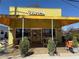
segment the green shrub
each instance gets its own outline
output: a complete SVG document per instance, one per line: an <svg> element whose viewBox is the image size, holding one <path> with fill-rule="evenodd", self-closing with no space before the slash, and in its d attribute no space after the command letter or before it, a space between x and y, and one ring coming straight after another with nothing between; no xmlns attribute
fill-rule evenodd
<svg viewBox="0 0 79 59"><path fill-rule="evenodd" d="M66 40L70 39L74 39L73 38L72 34L66 34L65 38Z"/></svg>
<svg viewBox="0 0 79 59"><path fill-rule="evenodd" d="M77 37L74 37L73 40L73 47L78 47L78 44Z"/></svg>
<svg viewBox="0 0 79 59"><path fill-rule="evenodd" d="M51 38L49 41L48 39L48 46L47 44L48 49L48 53L49 55L53 55L53 54L55 50L55 45L54 40L53 42Z"/></svg>
<svg viewBox="0 0 79 59"><path fill-rule="evenodd" d="M23 40L20 41L20 50L21 54L23 57L27 55L28 53L28 52L30 45L29 41L27 37L24 37Z"/></svg>

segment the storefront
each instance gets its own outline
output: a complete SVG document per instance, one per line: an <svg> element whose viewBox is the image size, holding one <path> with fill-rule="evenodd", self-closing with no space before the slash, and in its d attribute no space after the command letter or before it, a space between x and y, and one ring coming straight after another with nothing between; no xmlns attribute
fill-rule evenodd
<svg viewBox="0 0 79 59"><path fill-rule="evenodd" d="M19 45L19 43L22 38L22 36L27 36L29 39L32 47L39 47L43 46L42 47L47 45L47 42L49 38L53 39L53 38L57 39L61 39L61 34L62 34L60 30L61 27L65 25L72 24L70 23L78 22L79 18L77 17L64 17L60 14L63 14L61 13L61 9L57 9L51 8L47 9L49 8L24 8L20 7L14 8L16 7L10 7L10 16L6 16L6 15L2 18L5 18L6 21L5 22L1 22L2 24L10 26L8 28L8 41L9 45Z"/></svg>
<svg viewBox="0 0 79 59"><path fill-rule="evenodd" d="M16 34L15 37L16 41L15 39L16 43L14 44L19 44L19 40L22 39L22 29L24 29L23 32L24 30L24 34L23 35L28 37L31 43L32 47L36 47L34 46L39 47L41 47L42 45L42 47L47 45L48 39L51 38L52 40L52 19L49 17L55 17L53 16L57 17L55 16L61 16L61 9L57 9L49 8L51 9L45 8L26 8L20 7L14 8L16 7L10 7L10 15L15 15L15 14L20 16L18 17L22 17L17 19L16 18L15 25L16 26L15 29ZM27 18L30 17L32 18Z"/></svg>

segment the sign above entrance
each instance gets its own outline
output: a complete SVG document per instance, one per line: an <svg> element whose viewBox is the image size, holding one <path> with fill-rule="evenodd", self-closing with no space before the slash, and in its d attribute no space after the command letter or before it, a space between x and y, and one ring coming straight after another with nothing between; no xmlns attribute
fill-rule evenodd
<svg viewBox="0 0 79 59"><path fill-rule="evenodd" d="M57 8L58 9L54 8L29 8L17 7L18 8L14 7L10 7L9 10L9 14L11 15L15 15L15 11L16 11L16 15L20 15L33 16L61 16L61 9Z"/></svg>
<svg viewBox="0 0 79 59"><path fill-rule="evenodd" d="M29 10L27 14L33 16L36 16L34 15L39 16L44 16L46 15L42 12L30 11Z"/></svg>

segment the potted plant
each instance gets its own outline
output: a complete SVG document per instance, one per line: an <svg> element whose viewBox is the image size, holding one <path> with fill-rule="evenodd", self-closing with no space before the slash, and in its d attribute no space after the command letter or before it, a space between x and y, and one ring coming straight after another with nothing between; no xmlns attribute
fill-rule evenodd
<svg viewBox="0 0 79 59"><path fill-rule="evenodd" d="M27 37L24 37L23 40L20 41L20 48L21 56L24 57L28 55L28 53L30 45L29 41Z"/></svg>
<svg viewBox="0 0 79 59"><path fill-rule="evenodd" d="M74 36L73 39L73 50L74 52L78 52L78 44L77 37Z"/></svg>
<svg viewBox="0 0 79 59"><path fill-rule="evenodd" d="M48 49L48 53L50 56L54 55L55 49L55 44L53 40L51 39L48 40L48 46L47 44Z"/></svg>

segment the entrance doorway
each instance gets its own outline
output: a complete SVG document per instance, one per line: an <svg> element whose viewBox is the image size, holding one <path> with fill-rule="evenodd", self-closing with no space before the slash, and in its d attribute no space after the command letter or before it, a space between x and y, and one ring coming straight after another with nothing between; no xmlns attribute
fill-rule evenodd
<svg viewBox="0 0 79 59"><path fill-rule="evenodd" d="M42 47L43 46L42 39L42 29L31 29L31 47Z"/></svg>
<svg viewBox="0 0 79 59"><path fill-rule="evenodd" d="M31 46L34 47L47 47L48 41L51 37L52 39L52 36L51 29L31 29Z"/></svg>

